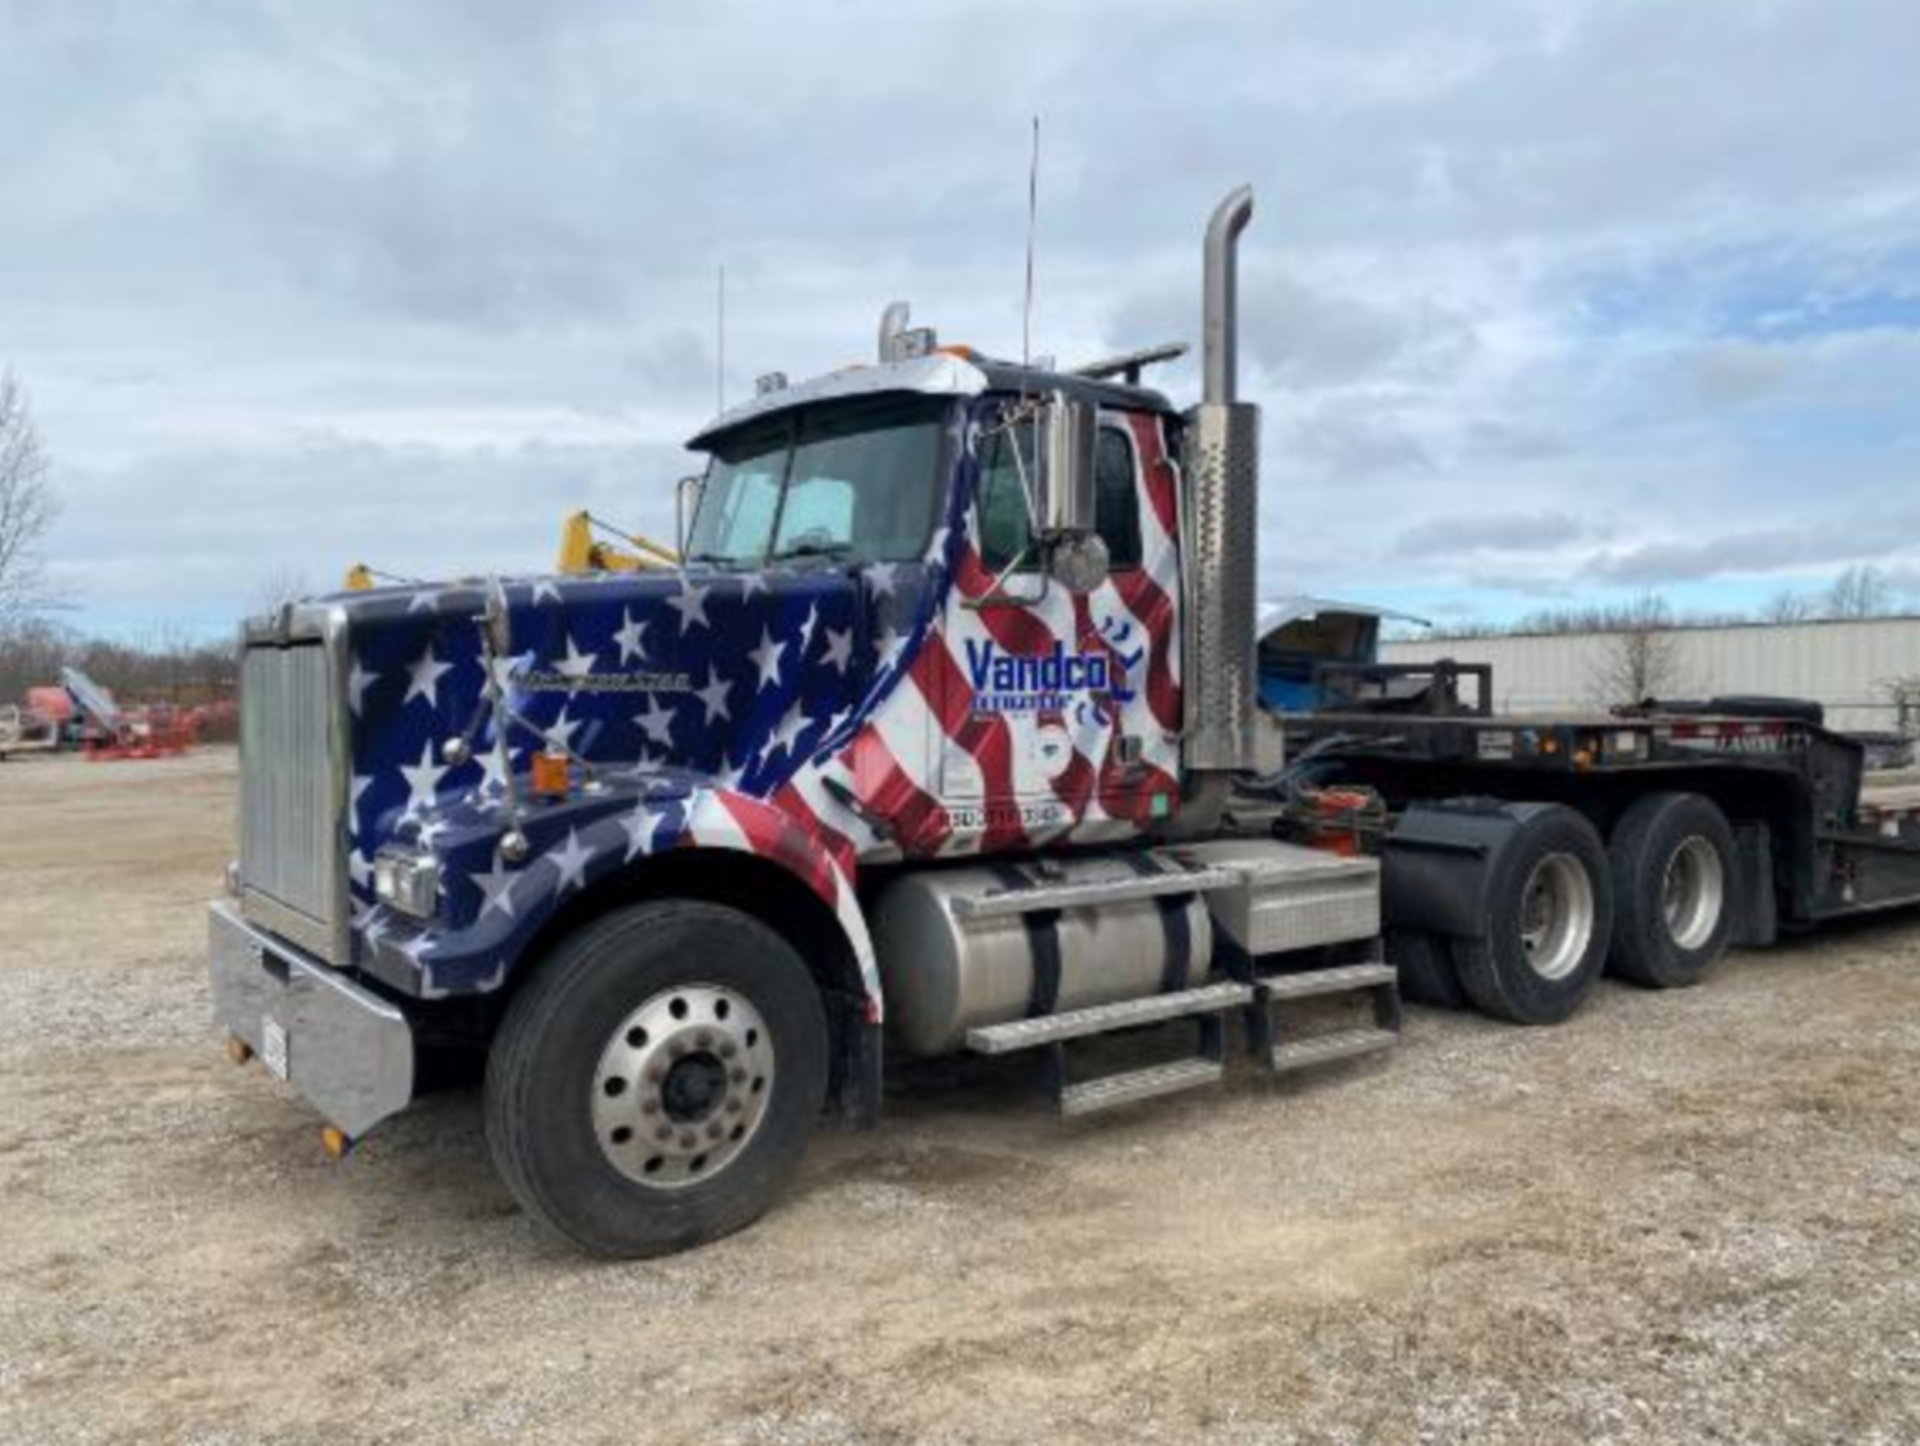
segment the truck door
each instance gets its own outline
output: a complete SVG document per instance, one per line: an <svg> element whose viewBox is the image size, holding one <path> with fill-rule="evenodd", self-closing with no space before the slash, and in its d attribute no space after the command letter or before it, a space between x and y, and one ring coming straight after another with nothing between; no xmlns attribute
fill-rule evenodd
<svg viewBox="0 0 1920 1446"><path fill-rule="evenodd" d="M1031 427L1000 425L1002 402L987 402L972 432L963 485L973 486L968 538L943 620L950 666L942 681L936 786L952 830L947 852L1018 850L1065 836L1089 842L1131 837L1171 814L1178 793L1179 661L1178 478L1169 454L1166 418L1146 412L1102 412L1097 448L1098 524L1112 559L1110 576L1094 591L1076 596L1047 577L1030 531L1022 468L1032 471Z"/></svg>

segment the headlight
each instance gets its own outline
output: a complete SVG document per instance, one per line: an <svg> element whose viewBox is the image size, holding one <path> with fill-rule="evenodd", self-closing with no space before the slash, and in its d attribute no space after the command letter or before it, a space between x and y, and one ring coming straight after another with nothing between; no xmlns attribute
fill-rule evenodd
<svg viewBox="0 0 1920 1446"><path fill-rule="evenodd" d="M436 858L397 851L382 850L374 859L374 890L378 900L404 914L423 919L432 917L437 911L440 870Z"/></svg>

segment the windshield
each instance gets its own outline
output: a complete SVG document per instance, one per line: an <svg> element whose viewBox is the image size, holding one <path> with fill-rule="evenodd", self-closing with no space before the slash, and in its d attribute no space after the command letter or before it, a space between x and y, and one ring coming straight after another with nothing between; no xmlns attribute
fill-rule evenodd
<svg viewBox="0 0 1920 1446"><path fill-rule="evenodd" d="M745 566L789 558L829 557L863 561L905 561L920 558L928 542L940 499L941 440L948 403L924 398L837 403L830 408L815 408L723 440L715 446L689 540L690 559Z"/></svg>

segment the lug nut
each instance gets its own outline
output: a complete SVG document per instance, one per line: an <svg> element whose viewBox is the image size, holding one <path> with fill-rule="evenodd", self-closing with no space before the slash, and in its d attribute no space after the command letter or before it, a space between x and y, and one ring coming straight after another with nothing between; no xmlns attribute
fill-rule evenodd
<svg viewBox="0 0 1920 1446"><path fill-rule="evenodd" d="M641 1102L641 1112L646 1115L653 1115L658 1113L660 1105L657 1099L650 1097Z"/></svg>
<svg viewBox="0 0 1920 1446"><path fill-rule="evenodd" d="M656 1131L656 1138L663 1142L670 1141L673 1137L673 1130L670 1125L662 1124Z"/></svg>
<svg viewBox="0 0 1920 1446"><path fill-rule="evenodd" d="M689 1131L680 1135L678 1143L682 1149L690 1149L694 1147L697 1138L693 1132Z"/></svg>
<svg viewBox="0 0 1920 1446"><path fill-rule="evenodd" d="M706 1133L709 1139L714 1140L720 1139L723 1132L721 1125L717 1121L708 1125Z"/></svg>
<svg viewBox="0 0 1920 1446"><path fill-rule="evenodd" d="M747 1072L742 1068L737 1066L730 1071L729 1077L732 1082L736 1084L744 1083L747 1078Z"/></svg>
<svg viewBox="0 0 1920 1446"><path fill-rule="evenodd" d="M728 1060L734 1058L738 1051L736 1045L731 1041L725 1041L720 1046L718 1052L721 1059Z"/></svg>

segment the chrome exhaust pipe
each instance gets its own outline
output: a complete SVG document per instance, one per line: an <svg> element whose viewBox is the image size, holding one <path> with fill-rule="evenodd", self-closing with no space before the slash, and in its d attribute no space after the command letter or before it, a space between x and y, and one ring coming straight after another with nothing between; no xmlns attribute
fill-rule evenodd
<svg viewBox="0 0 1920 1446"><path fill-rule="evenodd" d="M1258 766L1256 632L1259 408L1237 400L1237 243L1253 212L1253 190L1243 186L1230 193L1215 209L1206 234L1203 298L1203 401L1186 417L1184 474L1187 492L1184 544L1185 615L1183 768L1190 784L1178 831L1207 826L1223 804L1228 777Z"/></svg>
<svg viewBox="0 0 1920 1446"><path fill-rule="evenodd" d="M1237 341L1237 242L1253 213L1253 188L1242 185L1223 199L1214 211L1206 234L1203 312L1203 402L1228 406L1236 401Z"/></svg>

